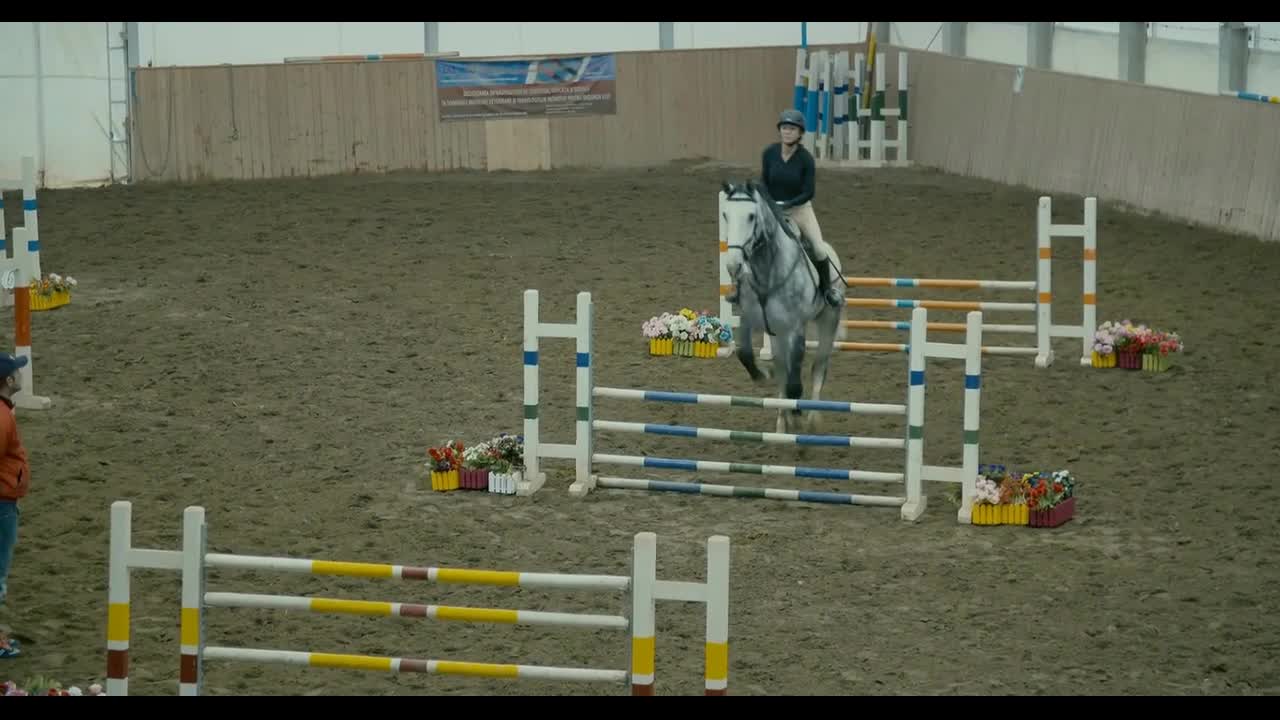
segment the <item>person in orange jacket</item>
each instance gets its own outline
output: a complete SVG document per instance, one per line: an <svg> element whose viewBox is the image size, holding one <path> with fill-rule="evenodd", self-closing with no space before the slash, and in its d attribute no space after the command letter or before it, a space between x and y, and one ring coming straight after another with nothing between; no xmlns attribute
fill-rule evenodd
<svg viewBox="0 0 1280 720"><path fill-rule="evenodd" d="M4 607L7 593L7 582L17 540L19 515L18 501L25 497L29 489L30 471L27 455L18 429L12 397L22 390L19 370L27 365L28 357L0 353L0 400L6 406L0 409L0 607ZM0 659L18 655L20 650L16 641L0 630Z"/></svg>

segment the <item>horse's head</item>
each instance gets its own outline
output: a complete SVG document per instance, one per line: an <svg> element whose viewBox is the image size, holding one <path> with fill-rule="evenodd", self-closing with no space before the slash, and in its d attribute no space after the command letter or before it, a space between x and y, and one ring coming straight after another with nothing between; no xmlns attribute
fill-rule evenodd
<svg viewBox="0 0 1280 720"><path fill-rule="evenodd" d="M776 225L776 221L765 194L753 183L734 184L726 182L722 188L726 199L721 208L721 220L726 228L725 238L727 243L726 268L735 283L740 284L753 256L767 251L769 237Z"/></svg>

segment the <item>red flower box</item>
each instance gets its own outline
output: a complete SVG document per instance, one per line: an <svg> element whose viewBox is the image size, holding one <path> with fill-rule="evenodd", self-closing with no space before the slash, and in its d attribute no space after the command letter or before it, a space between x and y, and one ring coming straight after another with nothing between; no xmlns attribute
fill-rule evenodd
<svg viewBox="0 0 1280 720"><path fill-rule="evenodd" d="M1075 498L1074 496L1047 510L1030 510L1028 524L1031 527L1043 527L1050 528L1059 526L1070 520L1074 514Z"/></svg>
<svg viewBox="0 0 1280 720"><path fill-rule="evenodd" d="M1126 369L1137 370L1142 369L1142 354L1140 350L1121 350L1117 352L1117 367Z"/></svg>
<svg viewBox="0 0 1280 720"><path fill-rule="evenodd" d="M488 490L489 474L490 472L488 468L478 469L461 468L460 473L460 478L459 485L461 489L472 490Z"/></svg>

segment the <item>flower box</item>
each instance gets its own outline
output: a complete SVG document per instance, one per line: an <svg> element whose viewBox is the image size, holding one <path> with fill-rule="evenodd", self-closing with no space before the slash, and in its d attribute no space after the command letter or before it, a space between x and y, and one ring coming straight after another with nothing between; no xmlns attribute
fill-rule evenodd
<svg viewBox="0 0 1280 720"><path fill-rule="evenodd" d="M495 494L514 495L516 492L517 483L522 480L522 471L517 470L512 472L502 473L492 472L489 474L488 487L488 491Z"/></svg>
<svg viewBox="0 0 1280 720"><path fill-rule="evenodd" d="M1093 350L1092 355L1092 367L1097 368L1114 368L1117 364L1117 357L1114 352L1108 353L1101 353Z"/></svg>
<svg viewBox="0 0 1280 720"><path fill-rule="evenodd" d="M672 354L673 350L673 339L668 337L666 338L651 338L649 341L649 351L650 355L659 356L668 356Z"/></svg>
<svg viewBox="0 0 1280 720"><path fill-rule="evenodd" d="M688 308L683 308L677 313L665 312L642 323L643 336L649 341L649 354L654 356L669 355L713 359L718 357L719 344L731 342L733 332L720 319L705 312L696 312Z"/></svg>
<svg viewBox="0 0 1280 720"><path fill-rule="evenodd" d="M1169 355L1158 353L1147 353L1142 355L1142 370L1153 373L1158 373L1165 372L1170 368Z"/></svg>
<svg viewBox="0 0 1280 720"><path fill-rule="evenodd" d="M485 490L488 488L490 471L488 468L477 469L467 468L460 469L459 484L460 489L469 490Z"/></svg>
<svg viewBox="0 0 1280 720"><path fill-rule="evenodd" d="M54 291L48 294L31 293L30 298L30 309L33 311L43 311L52 310L71 303L70 290L62 290L60 291Z"/></svg>
<svg viewBox="0 0 1280 720"><path fill-rule="evenodd" d="M460 481L460 473L458 469L444 471L431 471L431 489L434 491L444 492L458 489Z"/></svg>
<svg viewBox="0 0 1280 720"><path fill-rule="evenodd" d="M1184 351L1183 342L1177 333L1156 330L1145 325L1135 325L1126 319L1118 322L1108 321L1101 324L1094 334L1092 367L1116 367L1132 370L1144 370L1150 372L1165 372L1169 367L1168 354ZM1115 352L1114 362L1105 356Z"/></svg>
<svg viewBox="0 0 1280 720"><path fill-rule="evenodd" d="M1075 497L1073 496L1048 509L1042 510L1034 510L1030 512L1028 525L1032 527L1051 528L1060 526L1074 517Z"/></svg>
<svg viewBox="0 0 1280 720"><path fill-rule="evenodd" d="M430 472L431 490L441 492L459 489L460 474L459 470L465 445L460 441L451 441L440 447L434 447L428 448L428 455L431 460L427 465Z"/></svg>
<svg viewBox="0 0 1280 720"><path fill-rule="evenodd" d="M1028 508L1025 503L1005 504L996 504L980 503L973 506L971 518L971 523L975 525L1028 525Z"/></svg>

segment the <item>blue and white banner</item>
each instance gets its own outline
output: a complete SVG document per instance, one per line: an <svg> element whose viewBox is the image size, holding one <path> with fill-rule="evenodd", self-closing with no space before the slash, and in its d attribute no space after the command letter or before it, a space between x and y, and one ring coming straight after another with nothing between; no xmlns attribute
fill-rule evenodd
<svg viewBox="0 0 1280 720"><path fill-rule="evenodd" d="M616 62L613 54L518 60L436 60L436 88L440 103L440 120L455 120L578 115L616 115Z"/></svg>

